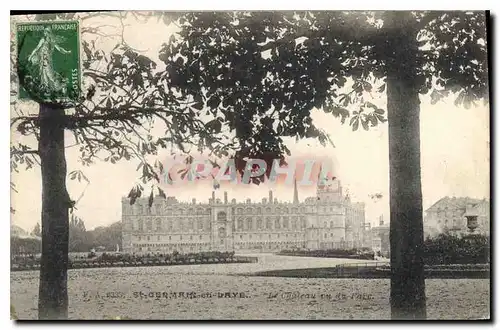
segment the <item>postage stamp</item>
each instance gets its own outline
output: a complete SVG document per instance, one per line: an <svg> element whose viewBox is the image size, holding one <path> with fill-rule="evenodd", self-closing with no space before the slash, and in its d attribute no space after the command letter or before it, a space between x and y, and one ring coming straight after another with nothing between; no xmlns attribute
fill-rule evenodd
<svg viewBox="0 0 500 330"><path fill-rule="evenodd" d="M55 22L21 23L17 25L18 68L23 74L25 81L24 85L19 85L19 98L24 100L36 98L45 101L56 99L65 99L69 101L76 101L80 91L80 56L79 21Z"/></svg>

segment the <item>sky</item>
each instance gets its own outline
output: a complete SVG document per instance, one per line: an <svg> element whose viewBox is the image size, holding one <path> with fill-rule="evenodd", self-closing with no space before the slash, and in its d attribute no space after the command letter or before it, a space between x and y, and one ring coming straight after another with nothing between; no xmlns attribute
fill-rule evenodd
<svg viewBox="0 0 500 330"><path fill-rule="evenodd" d="M429 97L424 95L421 99L421 153L422 183L424 210L444 196L489 198L489 107L483 105L469 109L454 106L452 97L431 106ZM366 221L376 224L380 215L389 221L389 183L388 128L386 123L366 131L362 129L355 132L346 124L342 125L339 119L314 109L312 116L314 124L328 132L335 146L324 147L316 142L305 140L298 143L292 141L288 144L293 156L299 158L314 157L331 160L334 165L334 174L354 201L366 202ZM75 212L85 221L87 229L110 224L121 220L121 197L126 196L139 177L136 171L137 163L133 161L114 164L98 162L89 167L83 167L78 162L78 148L70 147L67 151L68 172L82 170L91 183L68 181L68 190L73 199L79 199ZM12 223L30 231L40 219L41 201L41 180L39 167L13 174L12 179L18 191L11 194L11 206L17 211L12 216ZM162 43L167 41L173 30L160 21L152 20L146 23L136 23L129 19L130 26L125 26L124 35L126 41L133 47L144 51L146 55L156 59ZM230 198L242 201L248 198L258 201L268 196L269 189L273 189L275 197L282 201L292 201L294 191L288 186L249 185L245 186L223 186ZM184 185L166 190L167 195L174 196L181 201L190 201L195 198L199 201L207 201L211 194L212 182L206 182L200 186ZM315 195L314 188L299 187L299 200ZM116 40L100 39L99 47L110 50L114 45ZM88 20L83 22L83 26L94 26L113 23L99 20ZM385 109L384 94L373 102ZM374 200L369 196L377 193L383 194L381 199ZM12 132L12 141L20 139L19 134ZM223 190L217 190L216 196L223 199ZM27 108L37 109L31 104L23 104Z"/></svg>

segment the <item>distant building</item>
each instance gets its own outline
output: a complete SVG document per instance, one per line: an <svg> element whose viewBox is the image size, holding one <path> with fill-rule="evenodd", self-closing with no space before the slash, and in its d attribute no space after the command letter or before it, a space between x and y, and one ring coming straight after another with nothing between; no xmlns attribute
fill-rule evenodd
<svg viewBox="0 0 500 330"><path fill-rule="evenodd" d="M138 199L132 206L127 198L122 198L122 243L124 252L165 252L230 251L277 251L296 248L317 249L340 248L355 248L363 246L365 222L364 203L351 203L349 196L343 196L341 184L337 179L326 184L317 186L317 196L308 198L300 203L296 184L294 188L294 202L278 202L270 190L268 199L263 198L261 202L253 202L249 199L244 202L228 201L227 192L224 192L224 200L216 199L214 191L208 203L197 203L194 198L191 203L178 202L174 197L155 198L152 207L149 207L147 198Z"/></svg>
<svg viewBox="0 0 500 330"><path fill-rule="evenodd" d="M384 223L383 216L379 216L379 225L371 228L372 248L375 253L380 252L384 256L389 256L390 249L389 232L389 225Z"/></svg>
<svg viewBox="0 0 500 330"><path fill-rule="evenodd" d="M446 233L462 235L470 232L468 226L466 216L471 215L477 216L477 227L473 232L489 235L490 219L490 201L486 199L475 199L467 197L444 197L439 200L426 211L426 215L424 221L424 232L426 236L432 236L439 233Z"/></svg>

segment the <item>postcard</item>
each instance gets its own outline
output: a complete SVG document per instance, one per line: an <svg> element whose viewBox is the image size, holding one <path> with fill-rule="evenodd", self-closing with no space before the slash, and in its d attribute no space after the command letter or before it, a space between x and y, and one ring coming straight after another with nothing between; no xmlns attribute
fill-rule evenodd
<svg viewBox="0 0 500 330"><path fill-rule="evenodd" d="M11 13L11 209L11 319L20 320L490 320L490 226L489 11L183 11L105 11L32 14Z"/></svg>

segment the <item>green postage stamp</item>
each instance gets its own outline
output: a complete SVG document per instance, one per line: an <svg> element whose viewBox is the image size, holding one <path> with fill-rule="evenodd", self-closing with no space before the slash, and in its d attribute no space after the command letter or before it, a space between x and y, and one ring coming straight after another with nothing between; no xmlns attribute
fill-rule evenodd
<svg viewBox="0 0 500 330"><path fill-rule="evenodd" d="M76 101L79 95L81 78L80 74L79 27L78 21L50 21L52 22L20 23L17 26L18 64L18 71L20 79L19 98L23 100L35 100L41 102L47 102L62 101L67 102Z"/></svg>

